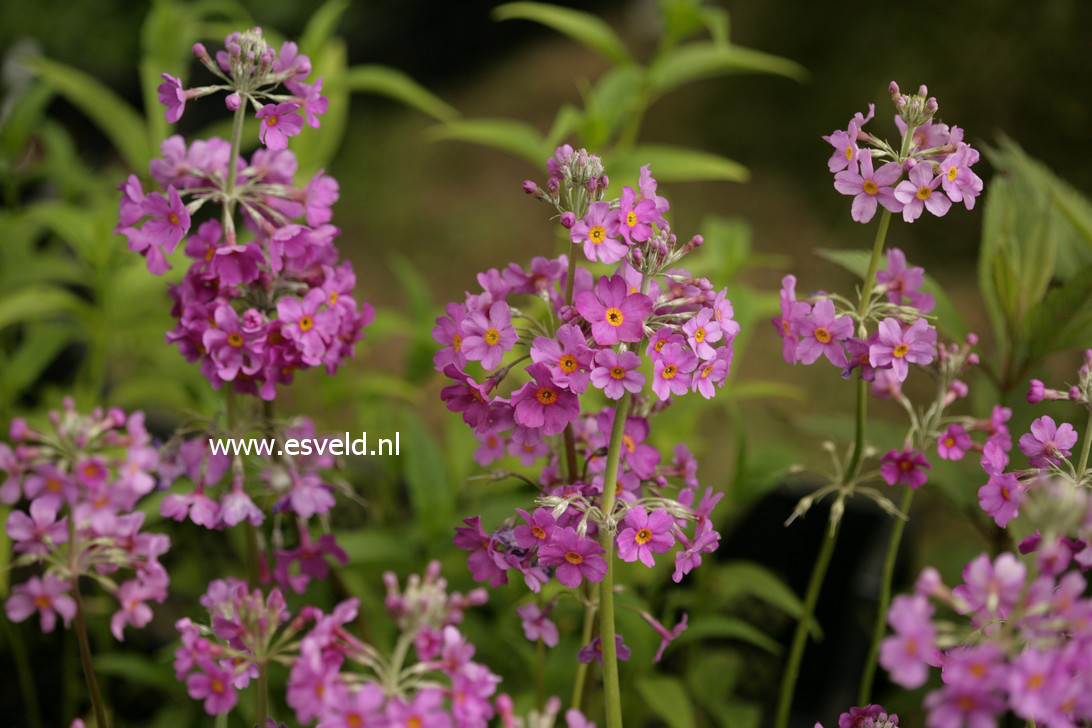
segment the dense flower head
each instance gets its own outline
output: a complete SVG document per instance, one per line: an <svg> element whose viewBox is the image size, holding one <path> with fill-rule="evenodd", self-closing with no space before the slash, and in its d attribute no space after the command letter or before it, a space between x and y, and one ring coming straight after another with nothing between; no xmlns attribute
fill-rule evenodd
<svg viewBox="0 0 1092 728"><path fill-rule="evenodd" d="M15 567L39 565L45 573L15 585L5 605L9 620L20 622L37 613L43 631L53 631L58 614L67 626L75 613L75 593L81 576L91 576L119 602L111 621L111 631L120 642L127 626L142 628L153 619L149 602L164 602L170 578L158 560L171 546L168 536L143 532L144 514L139 508L141 501L158 487L159 452L145 428L143 412L127 414L117 409L78 413L72 400L66 400L62 411L49 413L50 429L41 431L17 419L10 427L15 448L0 442L0 502L12 507L6 523L6 532L13 545Z"/></svg>
<svg viewBox="0 0 1092 728"><path fill-rule="evenodd" d="M900 724L898 715L887 713L883 706L870 704L866 706L854 707L839 716L838 728L899 728ZM822 728L821 723L815 723L816 728Z"/></svg>
<svg viewBox="0 0 1092 728"><path fill-rule="evenodd" d="M870 104L867 116L858 112L848 123L848 127L823 137L834 149L828 163L837 192L853 197L851 213L853 221L868 223L880 205L893 214L901 212L906 222L914 222L925 210L938 217L945 215L953 203L963 203L968 210L972 209L984 183L971 168L980 160L979 152L965 142L963 130L934 120L938 105L923 86L914 94L902 94L892 81L891 92L896 109L895 122L901 137L897 143L890 143L863 128L874 116L875 108Z"/></svg>

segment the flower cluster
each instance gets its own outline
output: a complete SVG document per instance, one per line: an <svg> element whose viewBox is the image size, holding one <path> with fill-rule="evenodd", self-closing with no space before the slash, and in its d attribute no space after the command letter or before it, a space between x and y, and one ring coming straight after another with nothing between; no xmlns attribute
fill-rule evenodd
<svg viewBox="0 0 1092 728"><path fill-rule="evenodd" d="M334 241L341 231L330 223L332 206L338 199L338 182L321 171L308 181L297 180L297 160L285 141L303 124L298 109L314 127L325 103L316 86L304 84L311 63L288 42L277 57L257 30L230 36L216 59L224 71L215 68L202 46L196 49L199 57L232 85L209 87L179 94L203 94L232 87L227 106L237 111L233 140L213 138L188 144L178 135L162 143L162 157L151 161L151 175L164 190L147 192L134 174L122 187L117 231L127 237L130 249L145 256L150 271L160 275L171 267L166 258L184 241L184 252L192 260L181 282L170 287L177 324L167 337L190 362L200 362L202 372L217 389L229 382L235 390L273 400L277 384L289 384L297 370L323 365L331 374L348 358L374 316L371 306L354 301L355 274L349 262L341 262ZM239 154L245 103L254 105L262 122L261 140L265 145L246 159ZM222 215L198 222L196 218L204 207L220 206ZM268 89L284 82L296 96L281 98ZM235 226L240 223L251 232L248 240L240 239ZM168 117L182 108L168 104ZM260 98L275 102L261 107Z"/></svg>
<svg viewBox="0 0 1092 728"><path fill-rule="evenodd" d="M80 576L91 577L119 602L111 621L111 632L121 641L126 626L143 627L153 619L149 602L164 602L170 577L158 560L170 547L168 536L143 532L144 513L136 509L143 498L156 489L159 454L145 428L143 412L127 415L119 409L96 410L86 415L77 412L71 399L65 401L63 411L50 413L51 429L40 432L18 418L11 423L10 436L15 448L0 442L0 472L3 476L0 501L14 507L5 525L15 553L14 566L41 565L45 572L14 586L5 606L8 618L18 623L37 613L43 632L53 631L58 614L67 626L78 608Z"/></svg>
<svg viewBox="0 0 1092 728"><path fill-rule="evenodd" d="M926 210L938 217L946 214L953 203L963 203L968 210L972 209L984 183L971 168L980 158L979 152L963 141L963 129L933 120L938 108L936 99L929 96L925 85L915 94L902 94L897 84L892 82L889 89L896 108L895 123L900 133L900 143L893 145L865 130L865 125L874 117L875 107L870 104L868 114L857 113L846 128L823 138L835 149L827 165L834 178L834 187L839 193L853 197L851 209L852 219L863 224L871 221L879 206L892 213L901 213L906 222L914 222Z"/></svg>
<svg viewBox="0 0 1092 728"><path fill-rule="evenodd" d="M930 727L953 728L964 725L996 725L996 718L1009 710L1042 726L1074 726L1092 718L1092 630L1092 599L1085 597L1086 582L1078 572L1063 573L1069 559L1059 560L1055 554L1041 554L1031 570L1013 553L1003 553L994 560L983 554L964 566L963 583L950 590L932 568L923 572L912 595L896 596L887 617L894 633L881 644L880 661L896 683L912 689L925 683L930 667L940 667L944 686L925 697ZM933 599L969 620L965 625L935 618Z"/></svg>
<svg viewBox="0 0 1092 728"><path fill-rule="evenodd" d="M888 714L882 705L870 705L852 708L839 716L838 728L899 728L899 717L895 714ZM824 728L821 724L817 722L814 728Z"/></svg>

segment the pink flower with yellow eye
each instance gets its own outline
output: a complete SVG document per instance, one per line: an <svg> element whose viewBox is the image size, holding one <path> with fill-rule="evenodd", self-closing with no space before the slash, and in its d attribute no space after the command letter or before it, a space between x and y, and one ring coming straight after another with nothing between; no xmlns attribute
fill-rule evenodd
<svg viewBox="0 0 1092 728"><path fill-rule="evenodd" d="M468 314L462 323L462 352L466 359L479 362L487 369L493 369L499 364L505 353L513 348L518 340L518 335L511 321L511 313L507 304L502 301L496 301L489 306L488 313L475 311Z"/></svg>

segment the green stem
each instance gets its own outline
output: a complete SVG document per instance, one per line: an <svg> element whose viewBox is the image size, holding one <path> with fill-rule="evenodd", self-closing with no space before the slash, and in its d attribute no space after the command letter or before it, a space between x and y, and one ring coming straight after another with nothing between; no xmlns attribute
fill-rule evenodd
<svg viewBox="0 0 1092 728"><path fill-rule="evenodd" d="M857 311L859 320L863 319L869 307L871 300L872 290L875 284L875 280L890 224L892 213L885 209L881 215L875 238L868 269L864 279ZM864 325L862 320L859 325Z"/></svg>
<svg viewBox="0 0 1092 728"><path fill-rule="evenodd" d="M1092 406L1090 406L1088 419L1085 430L1081 453L1077 470L1077 478L1081 479L1088 467L1090 453L1092 442Z"/></svg>
<svg viewBox="0 0 1092 728"><path fill-rule="evenodd" d="M25 712L24 716L30 728L42 728L42 722L39 704L34 682L34 673L27 654L26 646L21 633L9 620L3 620L5 636L10 646L16 670L20 691L25 707Z"/></svg>
<svg viewBox="0 0 1092 728"><path fill-rule="evenodd" d="M781 684L775 724L776 728L787 728L793 698L801 662L813 619L814 612L825 576L829 566L835 545L839 529L836 525L825 530L824 540L809 581L802 615L797 624L788 660Z"/></svg>
<svg viewBox="0 0 1092 728"><path fill-rule="evenodd" d="M224 189L223 214L223 223L224 233L229 245L235 244L234 216L235 196L235 186L237 178L238 161L240 152L241 142L247 107L247 100L245 96L234 113L227 174Z"/></svg>
<svg viewBox="0 0 1092 728"><path fill-rule="evenodd" d="M589 664L581 662L577 666L575 671L572 698L570 702L570 708L577 710L582 710L583 697ZM581 636L580 645L584 646L591 642L592 638L596 611L596 606L592 603L590 593L585 608L584 618Z"/></svg>
<svg viewBox="0 0 1092 728"><path fill-rule="evenodd" d="M896 519L888 546L882 577L880 598L873 631L872 641L861 680L858 698L858 705L867 705L871 696L880 644L886 632L886 618L892 595L892 583L896 558L909 513L915 490L907 487L901 505L902 518Z"/></svg>
<svg viewBox="0 0 1092 728"><path fill-rule="evenodd" d="M108 728L105 706L94 669L92 655L88 637L82 601L79 588L78 578L72 578L72 590L76 605L75 620L81 663L85 678L90 699L95 713L97 728Z"/></svg>
<svg viewBox="0 0 1092 728"><path fill-rule="evenodd" d="M257 728L266 728L266 724L268 716L268 666L264 663L259 666L259 672L255 698L255 702L257 717Z"/></svg>
<svg viewBox="0 0 1092 728"><path fill-rule="evenodd" d="M615 527L612 520L616 496L617 480L622 444L631 398L627 392L619 401L616 407L607 456L606 468L604 476L601 509L606 522L600 527L600 544L605 552L607 571L600 585L600 634L603 662L603 678L607 728L622 728L621 700L615 639L614 588L614 553Z"/></svg>

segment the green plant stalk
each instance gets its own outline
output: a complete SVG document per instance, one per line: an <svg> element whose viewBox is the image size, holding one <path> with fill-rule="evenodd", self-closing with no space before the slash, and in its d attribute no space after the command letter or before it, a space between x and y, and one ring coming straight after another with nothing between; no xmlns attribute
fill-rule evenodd
<svg viewBox="0 0 1092 728"><path fill-rule="evenodd" d="M614 589L614 547L615 529L610 520L615 506L618 470L625 426L632 397L627 393L619 401L616 407L607 456L606 468L604 476L601 510L607 523L600 527L600 539L607 565L607 571L600 585L600 635L603 663L604 696L607 728L622 728L621 700L615 638Z"/></svg>
<svg viewBox="0 0 1092 728"><path fill-rule="evenodd" d="M1089 414L1085 430L1082 448L1077 470L1077 475L1078 479L1082 477L1088 467L1092 440L1092 406L1090 406Z"/></svg>
<svg viewBox="0 0 1092 728"><path fill-rule="evenodd" d="M858 696L858 705L867 705L871 695L876 669L879 648L886 631L886 618L892 595L892 583L896 558L915 491L907 486L900 508L903 518L896 519L886 555L883 572L880 597L873 632L872 641L862 676Z"/></svg>
<svg viewBox="0 0 1092 728"><path fill-rule="evenodd" d="M574 677L573 691L570 703L570 709L581 710L589 664L581 662L577 665ZM580 644L585 645L591 642L593 632L596 608L591 599L590 592L586 604Z"/></svg>
<svg viewBox="0 0 1092 728"><path fill-rule="evenodd" d="M94 669L92 655L85 622L83 605L79 589L78 577L73 577L72 582L72 592L77 606L75 620L81 663L85 678L89 695L95 715L97 728L108 728L105 706Z"/></svg>
<svg viewBox="0 0 1092 728"><path fill-rule="evenodd" d="M260 728L265 728L268 716L268 667L264 661L259 666L259 672L255 697L255 702L257 717L257 725Z"/></svg>
<svg viewBox="0 0 1092 728"><path fill-rule="evenodd" d="M797 679L815 608L831 560L839 529L837 525L826 530L820 552L812 571L805 598L804 610L795 630L789 657L781 683L775 724L776 728L787 728Z"/></svg>

